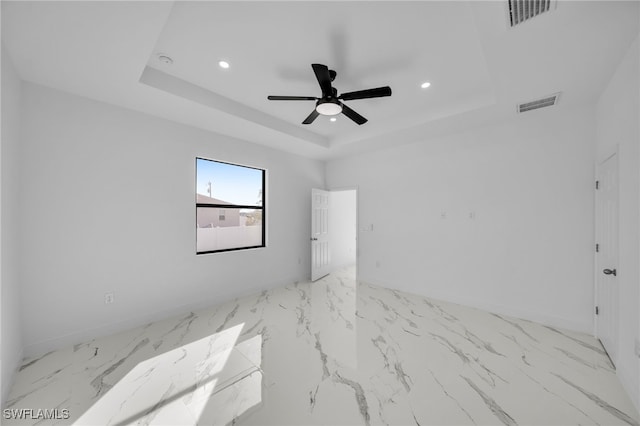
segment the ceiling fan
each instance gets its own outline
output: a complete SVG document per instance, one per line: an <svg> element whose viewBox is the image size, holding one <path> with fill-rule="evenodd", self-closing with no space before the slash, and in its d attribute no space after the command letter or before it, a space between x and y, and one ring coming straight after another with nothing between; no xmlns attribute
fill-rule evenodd
<svg viewBox="0 0 640 426"><path fill-rule="evenodd" d="M320 115L333 116L342 113L359 125L365 124L368 120L340 101L346 101L371 98L390 96L392 92L389 86L344 93L338 96L336 88L332 87L331 82L336 78L336 71L328 69L327 65L317 64L311 64L322 91L322 97L300 96L268 96L268 100L317 100L315 109L311 113L301 124L310 124Z"/></svg>

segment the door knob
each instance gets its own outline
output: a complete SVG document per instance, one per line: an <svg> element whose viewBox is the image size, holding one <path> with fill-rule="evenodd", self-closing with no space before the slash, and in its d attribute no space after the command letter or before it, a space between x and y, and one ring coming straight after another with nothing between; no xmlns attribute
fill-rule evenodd
<svg viewBox="0 0 640 426"><path fill-rule="evenodd" d="M312 236L311 241L317 241L318 239L313 237Z"/></svg>
<svg viewBox="0 0 640 426"><path fill-rule="evenodd" d="M604 269L603 272L604 274L609 275L617 276L617 272L616 269Z"/></svg>

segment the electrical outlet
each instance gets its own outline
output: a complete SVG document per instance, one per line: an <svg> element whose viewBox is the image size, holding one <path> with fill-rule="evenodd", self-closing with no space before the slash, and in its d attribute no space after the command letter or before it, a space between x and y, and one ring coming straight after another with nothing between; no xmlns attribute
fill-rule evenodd
<svg viewBox="0 0 640 426"><path fill-rule="evenodd" d="M379 260L375 262L376 267L379 268L381 264Z"/></svg>
<svg viewBox="0 0 640 426"><path fill-rule="evenodd" d="M114 302L115 298L114 292L106 292L104 296L104 303L106 304L110 304Z"/></svg>
<svg viewBox="0 0 640 426"><path fill-rule="evenodd" d="M636 356L639 357L640 357L640 339L636 338L635 340L634 351Z"/></svg>

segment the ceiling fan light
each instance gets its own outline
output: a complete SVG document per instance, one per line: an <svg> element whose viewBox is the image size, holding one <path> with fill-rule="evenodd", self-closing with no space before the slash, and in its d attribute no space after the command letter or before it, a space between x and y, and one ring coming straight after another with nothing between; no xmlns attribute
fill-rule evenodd
<svg viewBox="0 0 640 426"><path fill-rule="evenodd" d="M337 101L327 101L323 102L319 102L316 107L317 112L322 115L331 116L339 114L342 112L342 105Z"/></svg>

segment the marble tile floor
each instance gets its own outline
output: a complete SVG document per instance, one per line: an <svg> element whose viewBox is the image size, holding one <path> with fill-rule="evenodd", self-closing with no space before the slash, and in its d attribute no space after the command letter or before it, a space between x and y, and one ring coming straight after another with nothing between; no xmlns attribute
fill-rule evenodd
<svg viewBox="0 0 640 426"><path fill-rule="evenodd" d="M210 308L24 360L5 408L23 419L3 419L3 424L156 425L589 425L639 425L639 417L597 340L590 336L366 284L355 284L354 268L345 268L315 283L302 283L274 289Z"/></svg>

